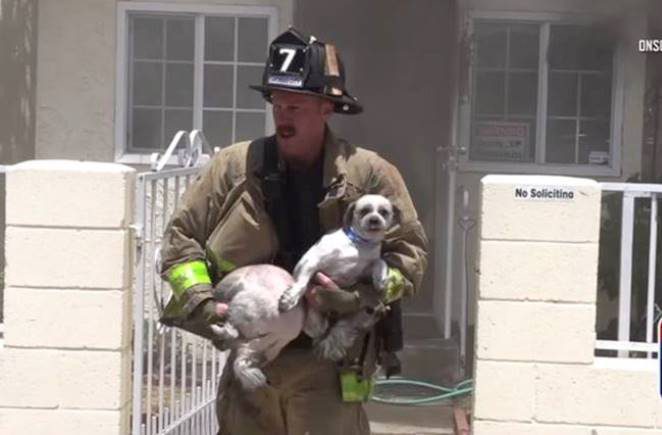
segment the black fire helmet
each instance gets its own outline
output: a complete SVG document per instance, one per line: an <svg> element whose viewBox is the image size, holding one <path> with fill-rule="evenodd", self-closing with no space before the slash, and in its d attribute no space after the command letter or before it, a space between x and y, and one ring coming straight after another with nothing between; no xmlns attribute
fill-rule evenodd
<svg viewBox="0 0 662 435"><path fill-rule="evenodd" d="M318 96L334 102L334 111L343 114L356 114L361 113L363 109L356 98L350 95L345 88L345 73L343 64L334 45L316 40L314 37L305 37L294 28L290 28L272 41L269 50L269 54L263 75L262 84L249 86L253 89L260 91L265 99L271 102L271 90L281 90Z"/></svg>

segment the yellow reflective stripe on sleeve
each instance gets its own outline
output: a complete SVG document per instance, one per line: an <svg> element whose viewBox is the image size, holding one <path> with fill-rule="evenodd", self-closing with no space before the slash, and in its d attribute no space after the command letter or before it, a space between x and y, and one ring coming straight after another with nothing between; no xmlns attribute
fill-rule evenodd
<svg viewBox="0 0 662 435"><path fill-rule="evenodd" d="M405 278L398 268L390 267L389 266L387 276L387 284L385 288L384 295L384 302L387 304L399 299L402 297L405 286Z"/></svg>
<svg viewBox="0 0 662 435"><path fill-rule="evenodd" d="M209 276L205 262L201 260L198 260L173 266L168 275L168 280L176 297L180 297L185 293L187 289L197 284L211 284L211 280Z"/></svg>

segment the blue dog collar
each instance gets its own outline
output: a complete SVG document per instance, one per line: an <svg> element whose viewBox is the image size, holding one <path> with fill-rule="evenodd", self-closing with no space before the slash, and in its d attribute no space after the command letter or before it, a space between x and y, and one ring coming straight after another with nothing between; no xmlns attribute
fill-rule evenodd
<svg viewBox="0 0 662 435"><path fill-rule="evenodd" d="M359 234L350 227L343 228L344 232L351 241L356 244L375 244L376 242L370 240L360 236Z"/></svg>

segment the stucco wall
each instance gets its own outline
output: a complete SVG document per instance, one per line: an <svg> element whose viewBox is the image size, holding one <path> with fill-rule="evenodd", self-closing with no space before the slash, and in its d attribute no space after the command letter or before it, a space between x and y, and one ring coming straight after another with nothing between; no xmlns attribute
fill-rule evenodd
<svg viewBox="0 0 662 435"><path fill-rule="evenodd" d="M40 2L39 15L36 133L36 158L64 158L99 161L113 161L115 154L114 122L116 74L116 38L117 0L45 0ZM284 29L292 22L292 0L242 0L239 4L276 6L279 10L279 28ZM204 5L226 4L235 5L239 3L231 0L206 0ZM204 3L194 0L166 0L160 3L197 4Z"/></svg>
<svg viewBox="0 0 662 435"><path fill-rule="evenodd" d="M0 63L1 67L0 80L0 164L10 164L32 158L34 154L34 101L37 25L37 2L33 0L2 0L0 4Z"/></svg>
<svg viewBox="0 0 662 435"><path fill-rule="evenodd" d="M662 403L658 397L657 360L633 360L610 358L594 358L597 271L601 189L596 181L576 178L529 176L491 176L484 177L481 184L480 272L478 276L477 327L475 349L475 389L473 405L473 434L478 435L507 434L511 435L550 434L586 435L607 434L662 434ZM516 188L558 188L575 193L572 200L537 200L516 198ZM557 225L539 225L547 216L558 216Z"/></svg>

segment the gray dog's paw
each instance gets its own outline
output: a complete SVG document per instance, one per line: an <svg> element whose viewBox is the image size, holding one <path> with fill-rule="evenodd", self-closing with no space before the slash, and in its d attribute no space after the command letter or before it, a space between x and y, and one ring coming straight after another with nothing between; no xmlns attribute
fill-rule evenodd
<svg viewBox="0 0 662 435"><path fill-rule="evenodd" d="M223 324L214 324L210 325L211 328L215 335L219 340L226 341L236 340L239 336L239 333L236 328L229 323Z"/></svg>
<svg viewBox="0 0 662 435"><path fill-rule="evenodd" d="M279 300L279 311L283 312L288 311L295 307L299 301L301 292L299 287L293 285L283 292Z"/></svg>
<svg viewBox="0 0 662 435"><path fill-rule="evenodd" d="M209 326L214 334L212 340L215 346L220 350L226 350L231 348L233 344L239 337L239 333L230 323L223 324L213 324Z"/></svg>
<svg viewBox="0 0 662 435"><path fill-rule="evenodd" d="M234 372L245 390L252 391L265 386L267 383L267 379L264 373L258 368L245 368L245 369Z"/></svg>

